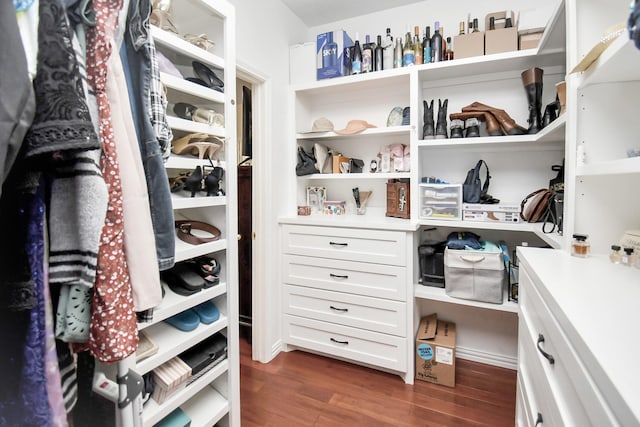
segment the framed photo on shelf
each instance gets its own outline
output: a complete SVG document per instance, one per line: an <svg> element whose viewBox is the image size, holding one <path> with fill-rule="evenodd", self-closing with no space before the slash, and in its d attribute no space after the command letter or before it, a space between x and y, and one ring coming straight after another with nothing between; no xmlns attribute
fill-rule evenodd
<svg viewBox="0 0 640 427"><path fill-rule="evenodd" d="M310 206L312 213L322 213L325 200L326 202L326 187L307 187L306 190L307 206Z"/></svg>

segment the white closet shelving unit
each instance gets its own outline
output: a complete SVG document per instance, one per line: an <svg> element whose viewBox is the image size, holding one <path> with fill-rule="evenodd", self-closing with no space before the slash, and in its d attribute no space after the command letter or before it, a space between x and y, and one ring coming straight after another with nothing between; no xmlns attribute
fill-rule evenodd
<svg viewBox="0 0 640 427"><path fill-rule="evenodd" d="M181 390L172 395L161 404L151 399L145 404L142 416L144 426L153 426L179 406L190 417L192 426L240 426L239 381L237 258L237 225L236 176L235 167L226 167L236 164L235 59L235 14L233 6L225 0L190 0L173 5L173 21L181 34L206 34L216 45L207 51L185 41L178 35L153 26L151 33L158 51L163 53L186 77L195 76L191 64L192 59L199 61L210 67L225 82L224 94L166 73L161 73L161 79L167 90L169 122L175 138L191 133L204 133L225 138L225 143L215 154L214 165L224 167L223 187L225 196L207 197L202 192L193 197L186 191L171 194L175 218L204 221L219 228L222 234L219 240L193 246L176 238L176 263L203 255L213 256L221 264L220 283L188 297L177 295L164 285L166 293L161 304L154 311L153 321L139 324L140 329L160 347L157 353L134 364L133 369L141 374L145 374L193 346L219 332L227 337L227 359ZM183 332L167 324L163 320L206 301L212 301L220 311L220 319L208 325L201 324L192 332ZM178 102L186 102L202 108L210 108L225 115L225 127L216 127L179 118L173 114L173 105ZM172 154L165 164L170 177L184 171L192 171L198 166L210 166L209 161L190 156Z"/></svg>
<svg viewBox="0 0 640 427"><path fill-rule="evenodd" d="M478 101L506 110L520 125L527 126L528 105L520 74L528 68L539 67L544 69L543 107L556 98L555 84L566 78L566 25L565 2L559 1L554 6L538 48L455 60L318 81L292 86L291 99L293 118L291 154L297 144L309 149L318 142L346 156L364 160L366 170L361 174L317 174L295 177L292 167L287 215L279 219L282 224L405 231L410 245L404 266L409 288L407 303L407 337L413 337L420 316L437 311L442 318L458 322L458 356L515 369L517 365L517 304L505 299L503 304L490 304L452 298L445 294L444 289L428 287L418 284L417 248L426 229L436 227L446 237L448 231L471 230L490 240L506 239L512 248L524 241L556 248L566 248L566 239L557 233L543 234L541 224L519 223L515 224L419 219L419 197L418 184L423 176L434 176L450 182L463 182L467 171L481 158L487 161L492 177L489 193L507 203L518 203L533 190L547 187L549 180L557 175L550 167L563 161L569 116L563 115L536 135L488 137L482 128L481 137L465 139L422 140L423 100L434 100L434 115L437 120L438 99L448 99L448 114L461 111L462 106ZM296 216L296 206L306 204L306 186L323 186L327 188L327 200L346 200L348 208L353 203L352 188L357 186L362 191L373 190L365 217L355 215L353 207L344 217L329 217L325 215ZM411 171L388 174L366 173L370 162L384 145L401 143L411 146ZM393 178L411 178L411 220L386 218L386 181ZM313 121L320 117L327 117L337 130L345 127L349 120L364 119L378 127L355 135L339 135L333 132L309 134ZM410 108L410 126L385 127L388 113L397 106ZM413 338L406 341L408 354L413 354Z"/></svg>

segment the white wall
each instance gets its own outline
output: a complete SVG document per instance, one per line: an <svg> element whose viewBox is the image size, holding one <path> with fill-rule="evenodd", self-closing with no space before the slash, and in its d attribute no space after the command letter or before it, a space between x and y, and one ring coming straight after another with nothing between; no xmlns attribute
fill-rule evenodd
<svg viewBox="0 0 640 427"><path fill-rule="evenodd" d="M254 337L253 344L262 343L264 348L259 349L260 359L266 362L271 358L270 349L277 345L281 336L280 319L280 302L278 280L279 274L277 250L278 233L277 218L280 213L280 206L284 206L284 192L280 191L284 186L285 174L270 171L281 171L292 166L287 164L288 158L282 155L289 137L288 94L289 46L306 40L309 34L306 26L279 0L229 0L236 8L236 52L238 64L257 74L266 80L266 85L271 102L266 112L269 122L267 128L267 140L254 140L253 147L254 157L259 144L266 144L266 158L258 159L262 164L256 166L256 170L261 167L268 168L269 182L257 182L266 204L261 212L257 212L262 234L256 237L256 245L266 247L265 253L260 255L260 264L265 267L264 277L253 277L254 293L264 295L259 304L264 311L266 327L262 327L263 337Z"/></svg>
<svg viewBox="0 0 640 427"><path fill-rule="evenodd" d="M455 36L458 32L459 22L467 19L467 13L470 13L471 18L478 17L480 30L484 31L484 17L489 13L512 9L516 15L520 11L520 29L529 28L544 27L558 0L541 0L534 2L527 0L494 0L488 1L466 0L447 1L439 0L428 0L422 2L389 9L385 11L361 15L361 16L311 28L311 35L338 29L344 29L354 38L356 30L363 41L365 34L370 34L374 41L377 34L385 36L387 27L391 28L391 32L393 36L405 35L410 25L412 35L414 26L419 25L421 35L427 25L431 26L432 35L434 30L434 21L439 20L445 31L445 36Z"/></svg>

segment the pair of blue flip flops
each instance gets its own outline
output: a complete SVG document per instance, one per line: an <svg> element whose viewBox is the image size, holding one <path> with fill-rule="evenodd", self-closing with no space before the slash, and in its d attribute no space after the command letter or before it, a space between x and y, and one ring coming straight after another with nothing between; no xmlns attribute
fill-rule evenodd
<svg viewBox="0 0 640 427"><path fill-rule="evenodd" d="M200 323L206 324L210 324L219 319L220 315L219 311L215 304L211 301L206 301L200 304L166 319L165 322L182 331L188 332L197 328Z"/></svg>

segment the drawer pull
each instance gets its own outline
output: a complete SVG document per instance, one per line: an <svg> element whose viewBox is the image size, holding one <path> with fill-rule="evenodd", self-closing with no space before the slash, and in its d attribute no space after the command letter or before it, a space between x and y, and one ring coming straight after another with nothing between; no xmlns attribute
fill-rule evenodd
<svg viewBox="0 0 640 427"><path fill-rule="evenodd" d="M547 353L543 350L542 349L540 345L545 342L544 336L540 333L537 342L537 348L540 353L546 358L551 365L555 364L555 360L553 356Z"/></svg>
<svg viewBox="0 0 640 427"><path fill-rule="evenodd" d="M330 277L335 278L344 279L348 279L349 276L347 275L339 275L331 273L330 272Z"/></svg>
<svg viewBox="0 0 640 427"><path fill-rule="evenodd" d="M537 416L536 421L534 427L537 427L538 425L543 424L543 418L541 414L539 413L537 413Z"/></svg>
<svg viewBox="0 0 640 427"><path fill-rule="evenodd" d="M330 338L331 341L335 343L348 345L349 343L348 341L344 341L333 339L335 338Z"/></svg>
<svg viewBox="0 0 640 427"><path fill-rule="evenodd" d="M329 244L333 246L340 246L344 247L348 246L348 243L342 243L330 241Z"/></svg>
<svg viewBox="0 0 640 427"><path fill-rule="evenodd" d="M330 309L335 311L344 312L348 312L348 308L339 308L332 306L330 306Z"/></svg>

